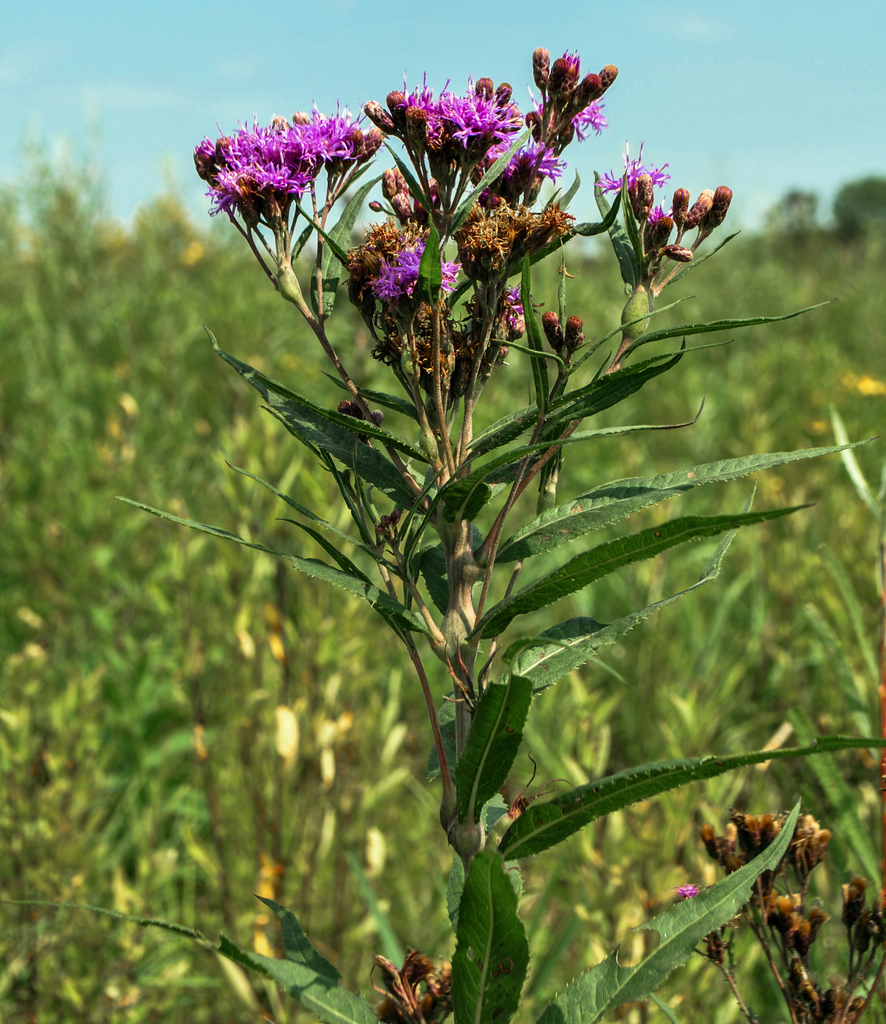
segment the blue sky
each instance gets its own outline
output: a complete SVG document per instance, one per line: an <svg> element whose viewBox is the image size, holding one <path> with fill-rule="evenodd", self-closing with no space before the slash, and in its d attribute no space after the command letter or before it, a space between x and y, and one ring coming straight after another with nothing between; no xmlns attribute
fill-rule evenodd
<svg viewBox="0 0 886 1024"><path fill-rule="evenodd" d="M69 146L75 154L92 156L105 177L112 212L124 219L169 185L197 215L209 208L191 163L192 147L204 136L234 129L238 121L317 106L328 113L338 101L352 109L402 86L404 71L411 87L425 74L436 91L449 80L461 92L470 74L512 83L516 101L526 104L532 49L545 45L554 57L568 50L580 53L584 73L612 62L621 70L606 98L609 131L567 151L570 166L588 183L594 171L619 167L626 141L655 164L669 162L673 185L692 191L727 183L736 193L729 219L752 228L778 199L794 187L819 194L825 215L839 184L869 174L886 174L886 83L882 54L886 33L886 3L846 0L842 3L739 0L728 9L708 2L588 2L481 4L451 0L444 4L407 5L386 0L329 0L264 4L235 0L163 0L125 5L118 1L33 2L5 7L0 52L0 181L9 182L22 173L24 144L35 140L51 155ZM581 216L591 215L589 188L571 209Z"/></svg>

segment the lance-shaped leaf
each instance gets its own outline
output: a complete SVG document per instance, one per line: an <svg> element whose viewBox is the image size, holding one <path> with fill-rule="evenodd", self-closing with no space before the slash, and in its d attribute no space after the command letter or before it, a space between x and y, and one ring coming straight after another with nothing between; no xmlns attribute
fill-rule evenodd
<svg viewBox="0 0 886 1024"><path fill-rule="evenodd" d="M427 633L428 629L423 620L385 592L380 590L367 581L365 577L357 577L314 558L305 558L249 542L226 530L182 518L120 496L119 500L166 520L288 560L295 568L307 574L338 586L365 600L381 614L398 632L405 630Z"/></svg>
<svg viewBox="0 0 886 1024"><path fill-rule="evenodd" d="M628 478L609 482L593 489L568 502L542 513L521 528L501 546L496 557L498 563L507 563L548 551L575 540L589 532L614 523L637 511L705 484L731 481L747 475L796 461L840 452L853 445L843 445L807 449L790 452L768 453L718 461L656 476Z"/></svg>
<svg viewBox="0 0 886 1024"><path fill-rule="evenodd" d="M492 850L486 849L473 858L464 886L459 907L456 948L452 961L452 995L455 1024L507 1024L518 1008L521 990L528 969L529 953L525 932L517 914L518 899L503 860Z"/></svg>
<svg viewBox="0 0 886 1024"><path fill-rule="evenodd" d="M458 516L469 520L473 518L495 494L495 486L510 482L515 478L523 457L557 446L561 447L607 436L613 436L652 430L668 430L690 425L693 421L681 424L617 426L575 433L562 440L555 431L546 439L511 449L480 465L466 476L449 481L439 492L436 500L441 504L445 518L451 522Z"/></svg>
<svg viewBox="0 0 886 1024"><path fill-rule="evenodd" d="M259 897L279 917L286 960L273 959L241 948L222 934L219 943L212 943L198 931L161 919L136 917L100 907L69 903L54 903L47 901L0 901L6 903L84 910L131 922L143 927L155 927L187 937L202 947L273 980L325 1024L377 1024L377 1018L364 997L338 985L340 976L336 968L311 945L293 914L273 901Z"/></svg>
<svg viewBox="0 0 886 1024"><path fill-rule="evenodd" d="M389 408L418 422L419 418L414 403L401 397L370 389L360 387L360 393L366 402L383 406ZM324 372L324 374L336 387L350 396L350 393L342 380L337 376Z"/></svg>
<svg viewBox="0 0 886 1024"><path fill-rule="evenodd" d="M613 219L608 231L613 249L617 258L622 278L626 285L633 289L640 280L640 268L632 245L624 228L617 220ZM602 189L599 185L599 175L595 173L594 197L598 207L605 220L610 211L610 206ZM632 212L628 209L625 214L626 220L632 216Z"/></svg>
<svg viewBox="0 0 886 1024"><path fill-rule="evenodd" d="M525 256L523 261L521 283L521 301L523 306L527 340L530 348L539 353L544 352L544 344L535 315L531 299L531 279L529 257ZM531 359L531 364L535 390L535 397L536 405L541 409L547 408L549 389L546 359L541 358Z"/></svg>
<svg viewBox="0 0 886 1024"><path fill-rule="evenodd" d="M513 142L507 151L497 158L484 174L455 212L448 233L452 236L464 223L473 207L484 190L501 176L513 156L529 140L530 132L526 131Z"/></svg>
<svg viewBox="0 0 886 1024"><path fill-rule="evenodd" d="M246 379L284 420L290 417L297 423L306 420L322 433L326 424L344 428L345 434L331 431L330 438L346 437L350 441L373 437L388 446L422 462L428 462L427 458L419 448L397 435L382 429L372 422L355 418L320 405L294 391L220 349L212 333L207 331L216 353ZM312 441L318 447L329 450L325 445ZM302 407L294 412L290 404Z"/></svg>
<svg viewBox="0 0 886 1024"><path fill-rule="evenodd" d="M613 406L639 390L650 380L672 369L682 359L683 353L679 351L676 355L646 361L606 375L586 386L569 393L552 405L547 414L547 426L567 420L573 420L590 416Z"/></svg>
<svg viewBox="0 0 886 1024"><path fill-rule="evenodd" d="M494 606L477 623L471 635L480 639L498 636L516 616L543 608L616 570L634 562L652 557L670 548L697 538L713 536L725 531L781 517L808 506L796 506L753 513L741 513L730 516L686 516L600 545L575 557L559 569Z"/></svg>
<svg viewBox="0 0 886 1024"><path fill-rule="evenodd" d="M380 175L361 186L349 201L338 221L323 238L328 243L320 247L320 277L322 281L322 313L319 308L318 281L316 261L311 273L310 286L311 305L315 314L322 320L328 318L334 307L336 292L343 268L340 258L341 252L351 246L351 232L358 216L369 193L381 179Z"/></svg>
<svg viewBox="0 0 886 1024"><path fill-rule="evenodd" d="M313 947L305 935L295 915L272 900L259 897L277 916L280 921L285 958L281 960L255 953L242 951L251 965L263 972L324 1024L377 1024L377 1018L364 997L339 985L339 971Z"/></svg>
<svg viewBox="0 0 886 1024"><path fill-rule="evenodd" d="M512 824L501 840L499 852L508 859L515 859L539 853L564 840L594 820L634 803L693 782L717 776L737 768L773 760L808 756L840 750L886 746L886 740L853 737L832 736L818 738L807 746L650 763L587 784L542 802L536 801Z"/></svg>
<svg viewBox="0 0 886 1024"><path fill-rule="evenodd" d="M532 680L536 692L547 687L591 659L600 647L613 643L641 621L659 609L675 601L715 578L719 573L723 556L738 531L733 529L721 541L697 582L684 590L608 624L602 624L589 617L571 618L543 632L528 646L516 641L503 656L506 664L512 651L516 655L514 670Z"/></svg>
<svg viewBox="0 0 886 1024"><path fill-rule="evenodd" d="M574 981L542 1013L536 1024L597 1024L604 1016L625 1003L643 1001L677 967L686 962L704 936L728 922L749 900L754 882L763 871L774 869L782 859L793 836L800 806L798 802L785 822L776 840L749 863L693 898L682 901L642 927L657 932L660 938L657 948L637 965L625 967L618 963L618 950Z"/></svg>
<svg viewBox="0 0 886 1024"><path fill-rule="evenodd" d="M645 334L627 348L622 358L626 358L638 348L653 342L695 334L703 334L763 325L787 320L830 304L831 299L784 315L767 317L763 316L743 319L726 319L703 323L678 325L672 328L649 332Z"/></svg>
<svg viewBox="0 0 886 1024"><path fill-rule="evenodd" d="M432 221L429 225L429 234L420 260L418 276L416 284L416 294L432 306L436 306L439 299L443 279L442 264L439 242L439 235Z"/></svg>
<svg viewBox="0 0 886 1024"><path fill-rule="evenodd" d="M310 510L276 488L266 481L241 468L228 464L233 471L256 481L302 515L316 523L342 540L359 548L376 560L380 560L380 556L371 550L368 546L339 529L332 524L316 515Z"/></svg>
<svg viewBox="0 0 886 1024"><path fill-rule="evenodd" d="M540 410L537 405L533 404L518 410L501 418L479 434L471 443L471 449L474 454L485 454L509 443L537 422Z"/></svg>
<svg viewBox="0 0 886 1024"><path fill-rule="evenodd" d="M477 822L480 809L504 784L518 750L532 695L532 684L528 679L509 674L502 683L489 685L479 701L466 746L456 766L455 781L458 800L458 819L461 824Z"/></svg>

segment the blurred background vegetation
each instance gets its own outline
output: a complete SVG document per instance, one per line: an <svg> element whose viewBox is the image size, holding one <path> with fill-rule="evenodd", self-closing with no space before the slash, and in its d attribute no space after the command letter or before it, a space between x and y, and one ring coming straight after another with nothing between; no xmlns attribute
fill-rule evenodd
<svg viewBox="0 0 886 1024"><path fill-rule="evenodd" d="M234 354L319 399L339 401L315 346L227 225L195 226L172 196L161 196L124 228L104 213L100 181L83 167L53 168L35 158L23 180L4 194L0 239L0 897L89 903L172 920L273 953L277 931L252 893L273 896L291 909L350 984L369 994L371 956L408 945L448 958L452 951L444 895L451 857L437 823L437 790L424 779L430 732L408 661L369 608L262 555L169 525L113 499L121 494L283 549L318 555L271 494L224 464L242 467L339 520L331 487L245 384L212 353L202 323ZM796 743L809 733L877 731L875 531L835 456L760 475L755 508L815 502L812 508L738 535L718 581L660 612L537 701L526 747L540 765L535 785L560 777L575 785L641 762ZM886 180L849 184L838 197L833 228L820 226L813 195L786 196L763 233L741 237L684 282L696 297L666 315L669 323L783 313L833 297L832 305L782 324L736 333L734 343L695 353L598 424L685 422L707 395L702 417L691 429L602 439L594 449L568 450L561 497L603 480L662 472L720 458L834 443L828 408L837 408L853 440L882 433L886 403L883 213ZM729 805L759 811L787 808L797 799L837 832L821 895L836 901L847 871L876 872L879 810L875 763L865 751L736 773L615 814L531 863L522 910L533 951L525 1021L563 984L626 938L623 958L641 955L649 933L627 932L670 903L675 885L715 880L696 835L707 819L722 829ZM80 911L0 905L0 1019L11 1022L234 1021L308 1019L271 989L178 937ZM692 545L592 587L556 611L610 620L690 585L716 542ZM582 315L589 339L613 328L624 300L612 255L601 246L570 257L569 312ZM684 1021L739 1019L725 986L700 959L672 976L662 992ZM355 377L391 389L343 300L331 330ZM689 511L739 510L752 483L743 481L689 495L641 524ZM527 370L518 355L498 377L490 419L527 399ZM884 448L878 441L857 452L870 480L877 481ZM820 942L823 972L843 939L835 920ZM557 281L554 268L540 275L535 297L554 305ZM741 961L746 975L764 976L750 950ZM653 1018L654 1008L632 1008L629 1019ZM441 700L448 680L432 665Z"/></svg>

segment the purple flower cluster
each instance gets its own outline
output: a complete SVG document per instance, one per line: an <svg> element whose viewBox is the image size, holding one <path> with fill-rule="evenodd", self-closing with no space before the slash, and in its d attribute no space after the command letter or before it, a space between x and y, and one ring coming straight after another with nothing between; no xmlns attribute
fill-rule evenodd
<svg viewBox="0 0 886 1024"><path fill-rule="evenodd" d="M459 142L465 150L474 143L485 149L499 142L505 142L523 127L523 119L518 107L510 102L510 87L502 86L495 90L490 80L482 79L477 82L469 78L466 94L461 97L446 88L436 100L424 77L423 86L408 94L402 93L402 103L396 103L390 111L396 124L401 116L408 118L410 109L419 111L427 125L427 143L430 149L437 149L451 139Z"/></svg>
<svg viewBox="0 0 886 1024"><path fill-rule="evenodd" d="M397 301L405 296L411 296L418 278L420 261L425 247L424 240L419 240L410 248L401 250L392 257L383 258L376 278L372 285L372 290L377 299ZM459 267L458 263L442 260L442 287L444 291L450 292L454 290Z"/></svg>
<svg viewBox="0 0 886 1024"><path fill-rule="evenodd" d="M623 176L627 174L627 185L629 189L636 184L641 175L649 175L655 187L661 187L670 177L665 171L669 164L665 164L658 168L651 166L645 166L642 162L642 153L643 147L641 143L639 156L632 160L626 150L624 157L624 171L616 177L615 171L602 176L598 184L604 193L621 191Z"/></svg>
<svg viewBox="0 0 886 1024"><path fill-rule="evenodd" d="M251 129L242 126L231 136L223 136L215 142L206 137L195 149L194 156L197 172L209 185L208 195L213 201L212 215L223 212L232 217L236 211L244 213L262 200L275 199L278 204L285 204L289 198L302 196L323 169L341 171L372 156L381 144L381 135L374 130L365 135L347 110L334 116L321 115L316 109L310 114L295 114L292 126L283 117L275 117L268 126L260 127L255 120Z"/></svg>

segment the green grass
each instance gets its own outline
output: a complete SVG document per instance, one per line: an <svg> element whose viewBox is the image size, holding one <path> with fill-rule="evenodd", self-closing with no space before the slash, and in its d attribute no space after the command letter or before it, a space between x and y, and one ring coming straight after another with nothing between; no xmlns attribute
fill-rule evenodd
<svg viewBox="0 0 886 1024"><path fill-rule="evenodd" d="M450 856L436 820L437 789L423 781L430 734L408 662L369 609L254 553L163 523L113 499L119 494L310 556L319 553L287 524L273 495L224 466L227 459L339 518L331 489L247 387L212 353L202 322L229 352L332 404L341 396L322 374L320 353L223 224L196 228L171 198L160 198L126 231L103 215L99 189L80 171L57 176L37 164L0 232L0 673L0 897L93 903L231 935L243 944L277 941L254 891L288 905L350 984L369 994L370 953L386 951L348 855L355 853L400 942L440 956L452 954L444 895ZM643 761L762 747L796 710L827 733L857 730L839 683L856 688L875 723L875 684L868 652L875 640L874 534L836 456L779 469L759 477L756 507L816 502L813 508L738 536L717 582L665 609L537 701L526 748L540 764L536 785L560 776L575 784ZM886 403L862 378L884 381L882 244L846 247L823 235L801 246L766 236L737 241L686 280L694 299L663 315L662 323L782 313L836 296L840 301L788 323L734 333L734 344L687 354L680 367L599 422L684 422L707 400L697 426L602 440L593 451L567 455L561 495L606 479L664 471L740 454L830 444L829 405L836 405L853 440L883 432ZM714 877L694 834L705 819L722 826L728 805L777 810L801 796L825 825L857 812L863 835L875 836L878 818L875 767L865 755L843 754L833 762L852 795L849 807L801 763L746 770L613 815L527 867L522 915L535 946L528 989L535 1008L669 900L674 885ZM252 988L182 939L82 912L4 906L0 908L0 1018L5 1021L250 1021L265 1006L281 1021L307 1018L258 981ZM607 621L693 583L713 546L699 543L596 585L556 610ZM588 338L612 329L624 301L612 258L605 253L571 264L570 311L583 316ZM699 961L672 977L662 992L685 1021L738 1019L726 992ZM353 318L340 310L332 334L356 376L387 384ZM681 498L680 511L739 510L751 487L744 481ZM520 356L497 379L498 410L525 403L529 378ZM278 754L275 710L290 706L300 728L295 758ZM836 843L824 894L836 898L853 849ZM872 480L878 479L884 448L876 441L857 456ZM538 298L557 301L553 271L538 286ZM639 955L647 936L627 934L624 955ZM678 514L673 502L642 523Z"/></svg>

